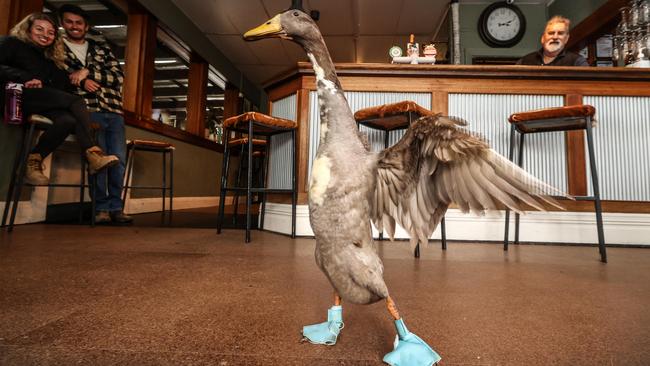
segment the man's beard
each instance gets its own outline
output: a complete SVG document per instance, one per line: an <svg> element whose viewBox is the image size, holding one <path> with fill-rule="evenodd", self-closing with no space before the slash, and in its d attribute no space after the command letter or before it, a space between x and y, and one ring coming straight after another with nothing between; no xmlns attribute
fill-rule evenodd
<svg viewBox="0 0 650 366"><path fill-rule="evenodd" d="M546 48L547 52L553 53L558 52L563 48L563 44L560 42L550 42L546 44Z"/></svg>
<svg viewBox="0 0 650 366"><path fill-rule="evenodd" d="M78 33L82 35L78 36L77 36L73 34L70 32L66 32L66 36L70 39L77 41L84 40L85 38L85 34L84 32Z"/></svg>

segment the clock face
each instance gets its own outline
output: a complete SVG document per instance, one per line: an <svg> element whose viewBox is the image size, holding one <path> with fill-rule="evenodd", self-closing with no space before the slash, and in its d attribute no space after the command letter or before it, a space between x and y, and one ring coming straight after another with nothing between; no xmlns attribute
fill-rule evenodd
<svg viewBox="0 0 650 366"><path fill-rule="evenodd" d="M519 8L514 5L503 2L495 2L484 9L479 19L478 30L483 41L490 46L495 47L510 47L518 43L525 33L525 17Z"/></svg>
<svg viewBox="0 0 650 366"><path fill-rule="evenodd" d="M500 41L508 41L516 37L521 27L521 23L519 17L512 9L503 7L504 8L498 8L489 14L486 21L487 30L491 36Z"/></svg>

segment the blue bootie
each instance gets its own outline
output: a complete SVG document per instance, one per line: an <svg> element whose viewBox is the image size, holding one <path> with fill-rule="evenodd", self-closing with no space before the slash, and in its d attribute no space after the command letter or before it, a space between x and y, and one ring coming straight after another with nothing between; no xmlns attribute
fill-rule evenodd
<svg viewBox="0 0 650 366"><path fill-rule="evenodd" d="M344 326L342 319L342 306L334 306L328 310L328 318L327 322L305 326L303 328L303 340L306 340L314 344L331 345L335 344L340 331Z"/></svg>
<svg viewBox="0 0 650 366"><path fill-rule="evenodd" d="M416 335L409 332L401 318L395 321L395 325L398 333L395 344L395 349L384 356L383 361L392 366L430 366L440 361L441 357L434 351L420 338Z"/></svg>

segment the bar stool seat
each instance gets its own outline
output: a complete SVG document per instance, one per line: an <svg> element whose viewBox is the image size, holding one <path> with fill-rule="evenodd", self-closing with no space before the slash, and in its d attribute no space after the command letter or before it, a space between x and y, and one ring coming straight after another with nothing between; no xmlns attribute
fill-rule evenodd
<svg viewBox="0 0 650 366"><path fill-rule="evenodd" d="M45 116L38 114L29 114L22 125L22 138L15 158L5 201L5 205L1 225L3 227L7 226L7 232L12 232L23 186L26 185L44 187L66 187L79 188L80 195L79 204L79 222L83 221L83 211L84 189L88 187L91 200L91 216L90 220L91 226L94 226L94 220L95 200L94 188L95 179L91 179L89 174L88 184L86 184L86 164L85 151L81 151L80 178L79 184L54 183L49 182L47 185L32 185L24 181L28 156L33 146L34 135L36 130L45 130L53 125L53 121ZM99 130L100 126L96 123L91 123L90 127L93 133ZM9 223L7 224L7 218L9 218ZM9 211L11 206L11 214Z"/></svg>
<svg viewBox="0 0 650 366"><path fill-rule="evenodd" d="M125 176L122 194L122 205L125 207L128 191L134 189L149 189L151 190L160 189L162 198L162 210L161 213L163 221L166 214L166 194L169 193L169 220L170 224L173 208L173 155L175 148L171 143L162 141L139 139L132 140L127 140L126 149L127 158L126 163ZM162 172L161 185L155 186L132 185L131 182L135 161L136 151L148 152L153 153L158 153L162 155ZM169 165L169 185L167 183L167 166ZM169 155L169 164L167 162L167 155Z"/></svg>
<svg viewBox="0 0 650 366"><path fill-rule="evenodd" d="M413 120L412 117L418 118L424 116L431 116L436 114L412 101L403 101L395 103L381 105L358 110L354 115L354 119L361 125L378 130L389 131L407 128Z"/></svg>
<svg viewBox="0 0 650 366"><path fill-rule="evenodd" d="M262 194L261 228L263 228L266 200L266 193L292 193L292 221L291 236L295 238L296 222L297 184L296 171L297 167L296 158L296 134L297 122L281 118L269 116L258 112L247 112L227 119L223 122L225 140L222 167L220 198L217 228L217 234L221 232L224 214L226 194L229 191L237 193L246 191L246 227L245 242L250 243L252 193L258 193ZM263 172L259 187L253 187L253 159L255 146L266 146L266 152L260 156L266 158L266 165L268 165L271 145L271 136L290 132L292 137L293 149L291 184L291 189L267 188ZM233 185L229 185L228 180L229 161L232 155L231 151L234 146L242 146L242 155L240 162L244 159L243 151L246 151L247 172L246 179L246 187L240 187L240 181ZM232 132L239 132L245 136L231 139ZM267 139L259 139L260 135Z"/></svg>
<svg viewBox="0 0 650 366"><path fill-rule="evenodd" d="M354 117L358 125L362 125L374 129L384 131L384 148L389 148L389 132L396 130L405 129L416 119L425 116L433 116L437 114L427 109L412 101L403 101L395 103L387 104L362 109L355 112ZM441 241L442 249L446 251L446 234L445 219L443 215L440 225L441 229ZM419 259L420 256L419 242L414 251L414 256ZM383 231L379 236L379 240L383 240Z"/></svg>
<svg viewBox="0 0 650 366"><path fill-rule="evenodd" d="M595 209L599 250L602 262L607 262L602 216L602 211L595 157L592 128L595 127L595 108L590 105L576 105L541 109L512 114L508 119L511 125L510 145L509 158L514 161L515 132L520 132L520 137L517 164L523 168L523 156L525 135L531 133L541 133L561 131L586 130L586 136L593 191L593 196L579 196L574 198L582 200L593 200ZM509 232L509 210L506 209L506 215L504 245L504 250L508 250ZM515 243L519 244L519 214L515 214Z"/></svg>
<svg viewBox="0 0 650 366"><path fill-rule="evenodd" d="M577 105L573 106L568 106L553 108L547 108L511 114L508 121L514 125L518 132L524 133L564 131L586 129L586 124L589 119L592 123L592 127L595 127L594 119L595 109L592 105Z"/></svg>

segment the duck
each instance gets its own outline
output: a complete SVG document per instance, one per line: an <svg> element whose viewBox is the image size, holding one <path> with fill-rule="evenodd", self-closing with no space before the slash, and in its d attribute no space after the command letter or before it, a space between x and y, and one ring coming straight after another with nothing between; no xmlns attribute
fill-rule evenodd
<svg viewBox="0 0 650 366"><path fill-rule="evenodd" d="M384 267L373 240L371 221L379 231L385 230L393 240L396 223L409 232L411 246L426 243L452 202L464 212L483 214L487 211L496 211L501 204L517 212L523 212L522 203L542 211L546 203L558 206L550 196L555 189L529 174L492 149L485 140L465 129L466 121L440 114L423 117L413 122L400 140L394 145L380 152L370 152L366 136L360 133L336 72L335 67L318 26L304 10L299 0L294 0L291 7L243 34L245 41L278 38L295 42L304 49L315 73L321 125L320 143L312 167L308 191L310 223L315 237L315 261L334 289L334 305L327 310L327 321L302 327L303 340L315 344L333 346L343 327L342 302L369 305L383 300L396 328L395 348L382 358L385 363L395 366L428 366L438 363L442 358L426 342L408 329L383 278Z"/></svg>

